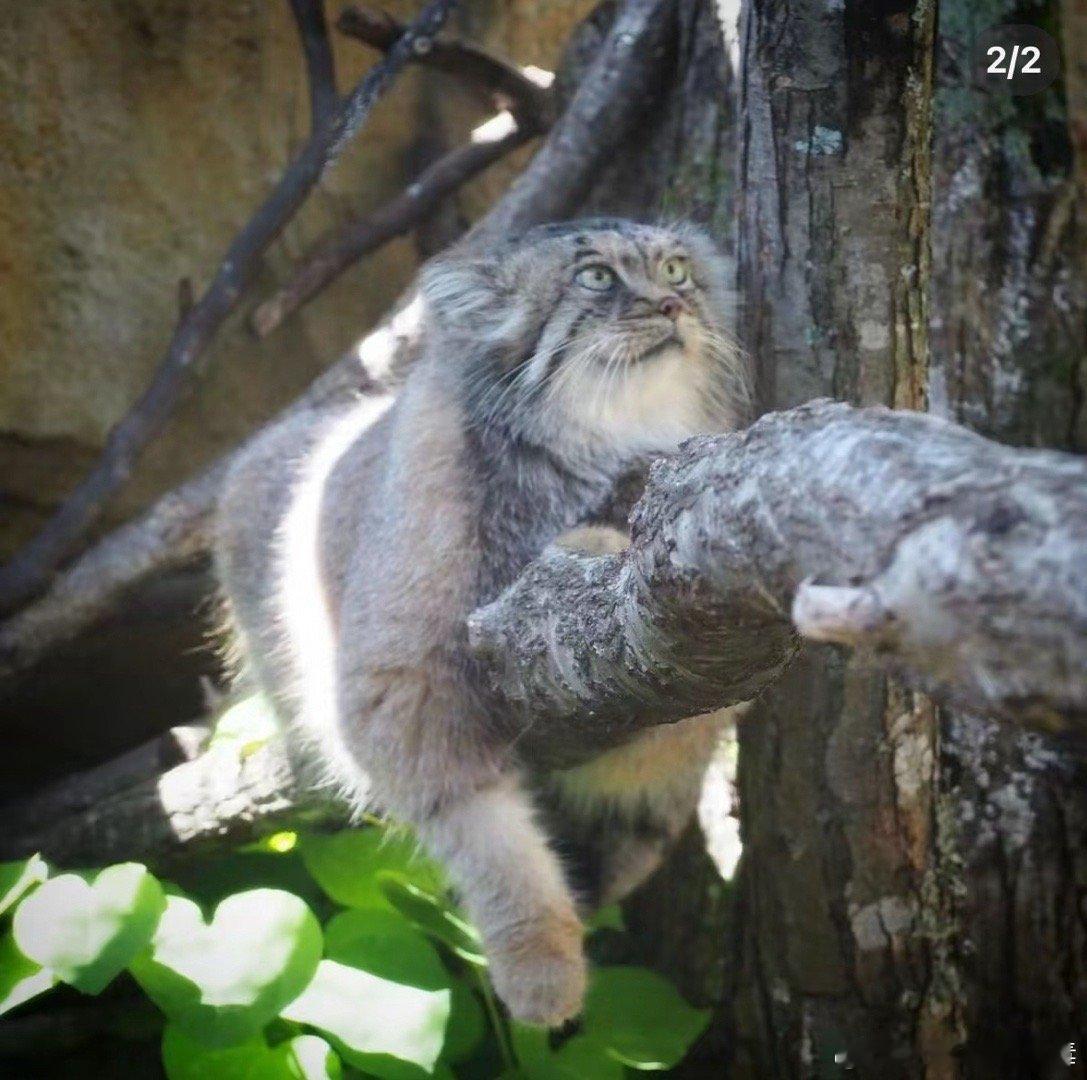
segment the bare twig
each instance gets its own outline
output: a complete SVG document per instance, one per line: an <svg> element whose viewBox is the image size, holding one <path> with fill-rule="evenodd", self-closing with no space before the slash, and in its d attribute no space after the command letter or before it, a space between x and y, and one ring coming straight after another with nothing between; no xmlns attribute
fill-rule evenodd
<svg viewBox="0 0 1087 1080"><path fill-rule="evenodd" d="M180 318L167 351L149 388L112 431L96 467L74 490L35 538L0 571L0 609L8 609L40 591L48 582L50 575L88 530L113 494L126 482L141 452L191 388L207 346L258 271L264 252L295 213L319 178L363 123L380 95L421 44L433 40L457 0L432 0L409 29L389 50L384 59L358 83L326 126L313 133L266 200L234 240L205 294Z"/></svg>
<svg viewBox="0 0 1087 1080"><path fill-rule="evenodd" d="M251 320L252 329L262 338L270 334L287 318L363 257L391 239L409 231L447 195L532 138L535 132L520 125L507 113L509 123L499 127L492 138L485 132L474 141L454 149L437 160L400 194L370 216L354 222L320 240L295 269L286 284L254 310Z"/></svg>
<svg viewBox="0 0 1087 1080"><path fill-rule="evenodd" d="M440 38L434 41L429 49L413 57L418 62L454 76L487 93L496 109L512 111L523 126L545 131L554 120L554 99L548 88L525 74L517 67L476 45L461 40ZM405 26L389 14L360 6L348 6L340 14L335 25L341 32L382 51L390 49L404 33Z"/></svg>
<svg viewBox="0 0 1087 1080"><path fill-rule="evenodd" d="M311 132L317 132L330 121L339 103L336 83L334 62L329 42L328 31L323 0L290 0L306 63L309 87L311 115Z"/></svg>
<svg viewBox="0 0 1087 1080"><path fill-rule="evenodd" d="M546 130L553 121L553 94L506 62L473 44L440 38L415 59L437 69L453 74L487 91L500 114L475 130L472 141L451 151L432 164L398 196L372 214L324 236L298 264L287 283L254 310L249 322L257 336L266 337L355 263L390 240L409 231L445 197L504 156ZM400 39L406 28L390 15L360 7L347 7L336 22L340 30L376 48L387 51Z"/></svg>
<svg viewBox="0 0 1087 1080"><path fill-rule="evenodd" d="M70 639L115 607L128 589L156 572L179 564L209 545L208 525L218 491L218 478L225 472L230 455L210 472L158 500L139 520L117 529L56 578L47 594L26 610L0 625L0 678L27 668L57 644ZM660 24L673 10L673 0L656 0L632 41L630 21L618 19L604 42L602 55L614 57L620 43L612 40L622 33L634 70L617 80L609 63L591 65L576 96L587 98L580 111L590 116L609 153L627 134L640 109L631 99L629 83L648 88L666 79L668 23ZM577 119L564 115L555 125L543 150L556 170L533 169L476 224L477 232L499 231L502 222L513 219L523 224L547 220L555 203L571 207L596 174L600 163L593 154L566 153L562 147L582 145ZM372 331L359 345L358 354L382 353L385 366L404 367L418 340L408 327L397 326L413 295L410 291L396 313ZM302 399L301 408L356 385L364 377L354 352L334 365ZM644 1L636 9L645 16Z"/></svg>
<svg viewBox="0 0 1087 1080"><path fill-rule="evenodd" d="M649 72L656 71L670 31L671 0L634 0L627 4L553 134L530 165L531 179L520 178L511 190L472 230L472 236L489 236L568 213L589 187L600 163L612 151L640 111L651 103ZM305 257L284 287L255 310L250 325L263 338L363 256L391 238L406 231L444 195L535 134L520 127L522 112L514 114L519 129L493 142L482 140L457 149L431 166L407 191L374 215L325 238ZM347 8L339 21L359 37L380 47L387 47L403 31L393 19L358 8ZM466 63L463 52L472 48L457 42L440 42L424 58L442 67ZM488 86L492 67L502 63L485 53L473 51L481 80Z"/></svg>
<svg viewBox="0 0 1087 1080"><path fill-rule="evenodd" d="M129 589L154 574L185 565L210 549L214 504L233 455L226 455L203 473L161 497L140 516L117 529L73 562L37 601L0 624L0 678L10 677L29 667L51 649L67 641L114 609ZM384 340L373 339L365 361L354 351L321 376L298 401L283 411L285 417L360 393L385 393L391 385L390 371L400 350L411 347L416 326L405 312L389 321Z"/></svg>

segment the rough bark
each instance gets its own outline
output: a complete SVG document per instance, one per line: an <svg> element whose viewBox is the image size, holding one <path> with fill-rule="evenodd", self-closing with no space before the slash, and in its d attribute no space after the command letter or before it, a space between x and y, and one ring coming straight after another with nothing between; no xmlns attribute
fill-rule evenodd
<svg viewBox="0 0 1087 1080"><path fill-rule="evenodd" d="M795 649L789 616L805 636L857 645L899 670L920 688L989 715L1050 728L1087 732L1087 491L1087 464L1068 455L1007 449L933 417L819 402L766 416L743 433L695 440L652 468L645 493L632 514L632 546L620 556L591 557L553 549L535 562L499 599L469 618L469 635L506 713L528 729L519 744L532 757L556 763L621 742L639 728L753 698L774 681Z"/></svg>
<svg viewBox="0 0 1087 1080"><path fill-rule="evenodd" d="M157 746L126 762L127 770L115 764L67 779L58 789L4 810L5 826L0 842L0 858L22 858L39 851L53 864L63 867L101 866L135 859L156 867L236 846L284 828L344 826L350 817L345 804L301 780L295 763L278 738L250 751L231 744L213 745L204 753L171 768L157 767L149 760Z"/></svg>
<svg viewBox="0 0 1087 1080"><path fill-rule="evenodd" d="M735 995L721 1010L734 1035L732 1070L737 1077L863 1076L910 1077L942 1069L928 1049L927 955L922 898L930 862L929 841L936 727L931 705L829 648L809 646L740 727L739 781L744 849L737 889ZM742 30L739 264L743 338L755 357L760 404L777 409L824 393L863 404L923 406L926 333L924 317L932 6L924 2L783 5L754 0L746 6Z"/></svg>
<svg viewBox="0 0 1087 1080"><path fill-rule="evenodd" d="M828 649L806 649L741 728L740 781L746 851L738 891L739 948L735 1007L721 1010L734 1025L736 1076L858 1075L964 1077L1066 1075L1058 1050L1082 1030L1087 1007L1082 896L1085 867L1083 767L1056 745L963 713L941 712L926 698L872 676ZM987 96L971 90L966 72L976 33L1001 21L1023 21L1021 6L953 1L940 5L935 55L928 45L932 13L927 5L881 4L827 8L752 3L745 33L741 273L749 342L757 358L764 406L779 407L818 392L950 414L1006 441L1071 448L1083 446L1083 214L1072 196L1059 86L1041 97Z"/></svg>
<svg viewBox="0 0 1087 1080"><path fill-rule="evenodd" d="M999 21L1022 21L1012 3L977 6L957 0L941 5L934 125L931 407L1002 441L1082 451L1087 447L1087 423L1083 406L1087 377L1087 206L1084 200L1082 74L1087 55L1083 4L1039 3L1032 14L1063 40L1066 86L1023 98L976 92L960 74L978 34ZM1087 788L1082 757L964 714L950 713L942 718L934 824L935 909L944 913L943 933L934 950L933 1003L946 1012L959 1077L1056 1077L1070 1074L1058 1052L1087 1028L1087 919L1081 902L1087 883Z"/></svg>

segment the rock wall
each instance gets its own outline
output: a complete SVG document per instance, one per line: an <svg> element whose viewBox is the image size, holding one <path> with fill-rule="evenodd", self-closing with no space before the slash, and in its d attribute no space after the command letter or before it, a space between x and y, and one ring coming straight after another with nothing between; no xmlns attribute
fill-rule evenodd
<svg viewBox="0 0 1087 1080"><path fill-rule="evenodd" d="M287 0L56 0L32 4L0 3L0 559L10 553L93 461L108 431L148 382L170 336L182 277L203 288L228 244L308 132L308 103L304 69ZM147 453L136 475L109 515L114 522L215 456L290 399L376 319L411 277L417 262L416 246L408 239L395 242L349 273L262 344L245 327L247 304L217 338L204 384ZM370 123L270 252L254 302L273 290L295 258L327 228L386 199L411 175L420 147L455 139L481 118L478 101L433 74L411 71L377 108ZM571 26L593 6L586 0L476 0L463 6L461 28L523 63L553 67ZM341 91L353 83L375 58L371 51L332 32ZM464 195L466 213L477 213L510 174L503 164ZM413 0L393 0L384 7L404 19L419 8ZM345 4L329 0L330 22Z"/></svg>

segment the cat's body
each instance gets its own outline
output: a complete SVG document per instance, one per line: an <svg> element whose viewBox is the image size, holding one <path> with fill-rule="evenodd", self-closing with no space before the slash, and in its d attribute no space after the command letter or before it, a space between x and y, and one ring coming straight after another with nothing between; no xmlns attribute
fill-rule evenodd
<svg viewBox="0 0 1087 1080"><path fill-rule="evenodd" d="M395 403L373 398L295 418L264 436L232 472L221 503L217 559L249 669L349 796L413 824L426 847L443 862L483 935L498 992L518 1018L555 1025L579 1011L585 978L577 904L614 899L642 880L689 817L716 733L714 722L699 718L659 731L561 774L537 775L519 757L517 724L490 709L476 692L465 616L498 594L551 541L594 516L629 467L697 432L727 429L742 418L744 379L719 319L724 302L719 263L699 234L607 222L545 228L487 254L449 260L429 272L424 283L427 322L423 351Z"/></svg>

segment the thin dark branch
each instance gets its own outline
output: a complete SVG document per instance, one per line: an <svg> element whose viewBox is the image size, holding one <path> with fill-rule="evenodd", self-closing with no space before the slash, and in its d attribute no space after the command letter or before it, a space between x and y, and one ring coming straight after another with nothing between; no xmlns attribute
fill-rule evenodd
<svg viewBox="0 0 1087 1080"><path fill-rule="evenodd" d="M207 346L253 280L266 250L293 216L327 167L334 161L365 120L378 98L410 58L425 49L446 20L457 0L432 0L380 62L358 83L326 126L313 133L266 200L234 240L207 291L179 320L166 353L149 388L111 432L98 464L68 497L35 538L0 571L0 610L11 608L39 592L48 582L51 574L88 531L114 493L127 481L141 453L184 397L191 392Z"/></svg>
<svg viewBox="0 0 1087 1080"><path fill-rule="evenodd" d="M129 590L154 574L182 563L210 545L210 521L219 484L232 456L227 454L212 470L162 497L138 519L115 530L54 579L46 596L0 625L0 678L7 678L30 667L56 646L74 637L120 605ZM585 98L576 113L560 117L540 154L552 167L535 169L506 193L476 225L476 234L496 232L513 217L522 224L546 220L556 203L569 207L597 172L600 164L594 154L566 153L564 146L579 147L586 141L578 130L581 116L588 115L607 155L625 137L640 108L628 95L630 80L645 88L667 79L667 16L675 10L673 0L637 0L634 20L618 17L601 48L601 56L613 57L619 47L618 36L623 34L634 70L618 80L611 62L590 65L574 100ZM418 334L397 324L414 293L409 289L396 313L384 320L353 351L331 367L290 411L334 398L367 381L367 373L360 368L359 356L385 352L384 365L405 370L418 346ZM383 381L384 373L369 366L369 375Z"/></svg>
<svg viewBox="0 0 1087 1080"><path fill-rule="evenodd" d="M523 125L535 125L538 130L545 130L554 120L553 96L548 88L530 79L514 65L478 46L464 41L444 38L434 41L428 50L417 52L413 60L447 73L487 93L496 109L508 109L516 114ZM349 6L341 12L336 22L339 31L377 49L388 52L405 32L405 26L389 14L360 6Z"/></svg>
<svg viewBox="0 0 1087 1080"><path fill-rule="evenodd" d="M330 234L317 244L294 270L289 281L271 297L256 308L251 319L252 328L262 338L270 334L287 318L363 257L390 240L409 231L432 211L443 198L533 137L534 131L514 124L494 138L480 139L456 148L438 159L401 193L370 216L353 222L343 229Z"/></svg>
<svg viewBox="0 0 1087 1080"><path fill-rule="evenodd" d="M289 0L302 46L306 63L311 109L311 132L318 132L330 121L340 103L336 87L335 67L331 50L323 0Z"/></svg>
<svg viewBox="0 0 1087 1080"><path fill-rule="evenodd" d="M650 104L653 80L646 75L658 71L674 15L672 0L631 0L621 11L600 52L549 139L514 187L472 230L474 236L491 235L567 213L584 192L607 154L617 145L639 112ZM436 163L408 190L372 217L349 225L343 233L331 235L317 244L282 289L256 309L250 325L263 338L369 251L407 230L445 195L483 168L534 134L524 130L502 142L461 147ZM460 63L488 86L490 66L503 63L461 42L437 41L423 59L451 72ZM388 47L403 30L391 17L356 7L346 9L337 24L377 47ZM478 62L474 70L467 60L469 53Z"/></svg>
<svg viewBox="0 0 1087 1080"><path fill-rule="evenodd" d="M575 210L599 175L603 165L628 136L638 119L654 107L665 81L677 26L677 0L628 0L620 6L611 28L560 119L553 126L543 146L499 203L472 229L475 236L501 236L543 221L560 220Z"/></svg>
<svg viewBox="0 0 1087 1080"><path fill-rule="evenodd" d="M154 575L189 563L209 550L215 501L234 454L226 454L205 471L159 498L141 515L108 534L54 578L44 595L0 624L0 680L10 678L33 666L41 657L114 611L133 587ZM304 395L280 414L281 418L365 393L385 393L390 383L387 369L395 364L398 350L411 347L412 327L397 328L395 316L387 341L389 354L383 367L371 351L367 366L352 352L314 382Z"/></svg>

